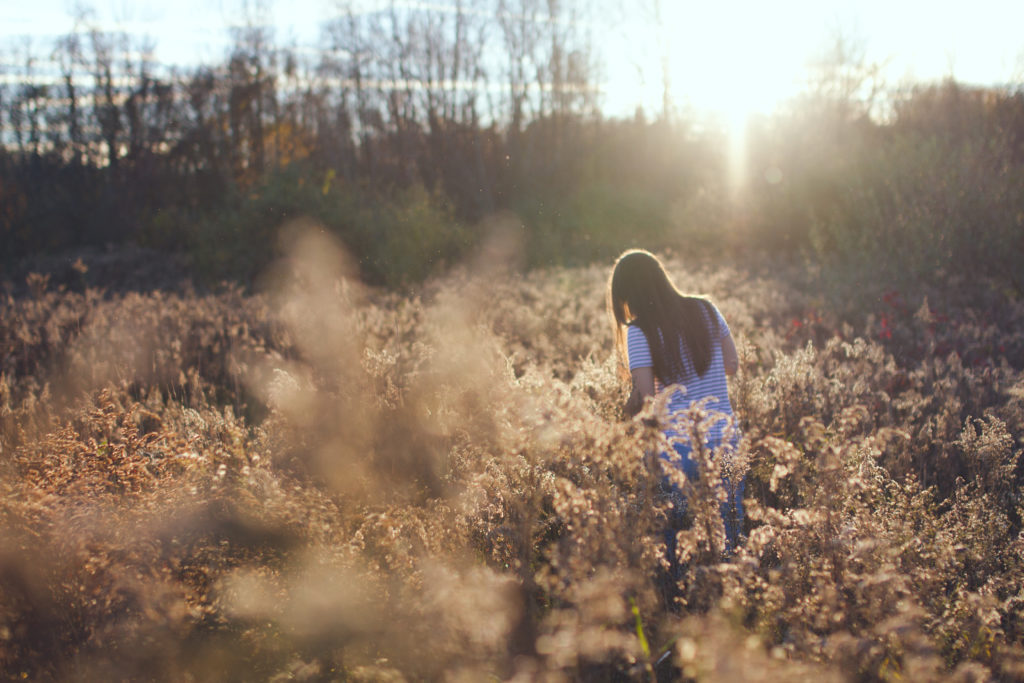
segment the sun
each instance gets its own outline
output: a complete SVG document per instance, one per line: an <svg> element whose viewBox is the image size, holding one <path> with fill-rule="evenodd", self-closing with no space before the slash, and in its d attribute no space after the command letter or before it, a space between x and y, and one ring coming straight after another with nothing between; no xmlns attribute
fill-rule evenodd
<svg viewBox="0 0 1024 683"><path fill-rule="evenodd" d="M728 184L735 191L741 188L747 171L747 133L753 118L772 115L798 92L792 82L797 75L784 68L754 68L741 53L719 55L702 79L693 79L692 106L710 119L713 124L722 128L728 141Z"/></svg>
<svg viewBox="0 0 1024 683"><path fill-rule="evenodd" d="M724 2L700 4L666 3L665 25L659 29L666 38L664 68L669 69L672 97L679 105L712 118L725 128L729 137L732 179L737 184L744 174L746 131L752 117L770 115L798 94L805 81L807 63L822 35L817 15L797 2L767 3Z"/></svg>
<svg viewBox="0 0 1024 683"><path fill-rule="evenodd" d="M691 101L693 105L722 114L731 120L754 113L768 113L799 90L808 59L820 40L821 30L815 13L807 11L797 2L763 3L727 1L718 3L666 3L665 27L667 62L676 96Z"/></svg>

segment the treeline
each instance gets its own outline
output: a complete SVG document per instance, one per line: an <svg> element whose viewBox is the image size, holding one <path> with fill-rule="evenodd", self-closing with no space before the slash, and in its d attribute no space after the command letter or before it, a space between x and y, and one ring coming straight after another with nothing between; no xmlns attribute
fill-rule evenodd
<svg viewBox="0 0 1024 683"><path fill-rule="evenodd" d="M343 235L355 244L381 239L380 212L400 223L420 217L451 225L451 234L432 247L439 260L455 256L468 238L452 222L472 224L497 210L511 208L538 187L557 193L551 179L572 175L568 163L582 158L582 124L596 118L596 87L587 36L580 33L579 8L570 3L505 0L495 3L470 0L452 6L359 13L353 7L326 25L316 56L277 44L259 16L250 16L247 27L232 29L233 46L223 64L171 72L152 62L153 46L129 36L79 27L42 56L23 50L0 90L0 136L5 143L0 162L0 231L9 257L75 245L134 240L190 249L233 222L273 222L302 211L315 195L328 223L353 219L362 235ZM258 231L269 226L247 225L238 229ZM382 262L384 253L362 254Z"/></svg>
<svg viewBox="0 0 1024 683"><path fill-rule="evenodd" d="M577 262L606 257L631 244L690 249L756 248L844 259L877 252L915 259L915 273L953 265L966 255L1012 277L1021 261L1024 206L1024 99L1018 91L972 89L950 82L886 95L884 113L878 116L877 71L843 56L823 66L807 96L776 117L752 122L741 164L731 156L726 132L706 120L670 112L613 121L601 116L600 64L582 2L468 0L451 5L343 12L325 25L319 49L312 52L280 45L258 15L232 31L232 46L223 63L173 71L153 62L153 45L129 36L78 26L44 55L24 47L0 86L0 238L7 263L38 252L128 242L187 252L200 275L250 280L275 256L275 233L289 220L308 215L339 235L356 257L367 280L395 285L414 283L462 257L504 216L506 229L518 231L528 264Z"/></svg>

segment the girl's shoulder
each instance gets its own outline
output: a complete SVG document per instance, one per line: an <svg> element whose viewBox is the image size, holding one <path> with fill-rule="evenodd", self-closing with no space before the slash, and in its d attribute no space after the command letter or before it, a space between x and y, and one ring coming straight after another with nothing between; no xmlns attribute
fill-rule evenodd
<svg viewBox="0 0 1024 683"><path fill-rule="evenodd" d="M681 301L686 302L692 302L700 305L703 307L707 307L714 308L715 306L709 297L705 295L695 294L680 294Z"/></svg>
<svg viewBox="0 0 1024 683"><path fill-rule="evenodd" d="M728 325L719 309L709 297L705 296L693 296L687 297L697 304L706 325L721 336L727 336L730 334Z"/></svg>
<svg viewBox="0 0 1024 683"><path fill-rule="evenodd" d="M704 317L711 319L719 317L718 309L708 297L699 295L683 296L685 302L692 306L696 305Z"/></svg>

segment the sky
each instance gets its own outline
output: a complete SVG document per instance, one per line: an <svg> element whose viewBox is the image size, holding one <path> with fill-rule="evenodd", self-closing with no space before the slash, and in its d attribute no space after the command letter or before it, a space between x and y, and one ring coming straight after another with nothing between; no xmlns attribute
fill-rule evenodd
<svg viewBox="0 0 1024 683"><path fill-rule="evenodd" d="M982 85L1024 84L1024 1L978 0L957 3L913 0L772 0L660 1L662 22L656 26L653 11L637 9L656 4L651 0L594 0L587 20L596 44L604 48L602 82L605 110L612 114L629 114L638 104L650 109L661 106L663 57L668 65L673 99L678 105L733 116L768 112L797 93L806 81L806 64L840 35L863 49L867 61L884 63L887 84L935 81L951 75L961 82ZM228 47L228 26L239 21L241 0L91 0L94 20L104 27L150 37L155 42L157 61L167 64L219 63ZM0 56L29 39L37 49L74 28L77 0L0 0ZM333 0L267 0L278 43L315 48L321 22L332 15ZM606 10L599 3L612 3L620 9ZM411 5L424 0L398 0ZM438 5L453 0L431 0ZM369 4L382 0L357 0Z"/></svg>

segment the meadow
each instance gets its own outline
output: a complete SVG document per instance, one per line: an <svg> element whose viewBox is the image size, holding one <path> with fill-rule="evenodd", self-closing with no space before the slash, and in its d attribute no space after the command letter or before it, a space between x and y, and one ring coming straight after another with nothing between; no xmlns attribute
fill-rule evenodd
<svg viewBox="0 0 1024 683"><path fill-rule="evenodd" d="M667 513L658 463L645 455L659 446L657 401L634 421L621 416L627 390L617 373L603 295L609 264L516 271L513 246L497 240L480 249L472 261L406 294L360 286L342 249L316 230L298 233L255 293L231 286L200 293L187 287L139 292L59 287L36 274L0 302L0 677L26 680L661 681L1024 681L1024 464L1024 305L1018 293L980 278L888 291L866 284L830 291L815 271L794 263L695 263L667 255L669 269L682 290L710 295L731 325L742 363L729 388L744 438L734 459L701 454L705 482L725 467L746 475L746 541L727 554L713 487L691 484L689 520L679 536L680 577L669 575L661 536ZM693 430L709 416L693 413Z"/></svg>

